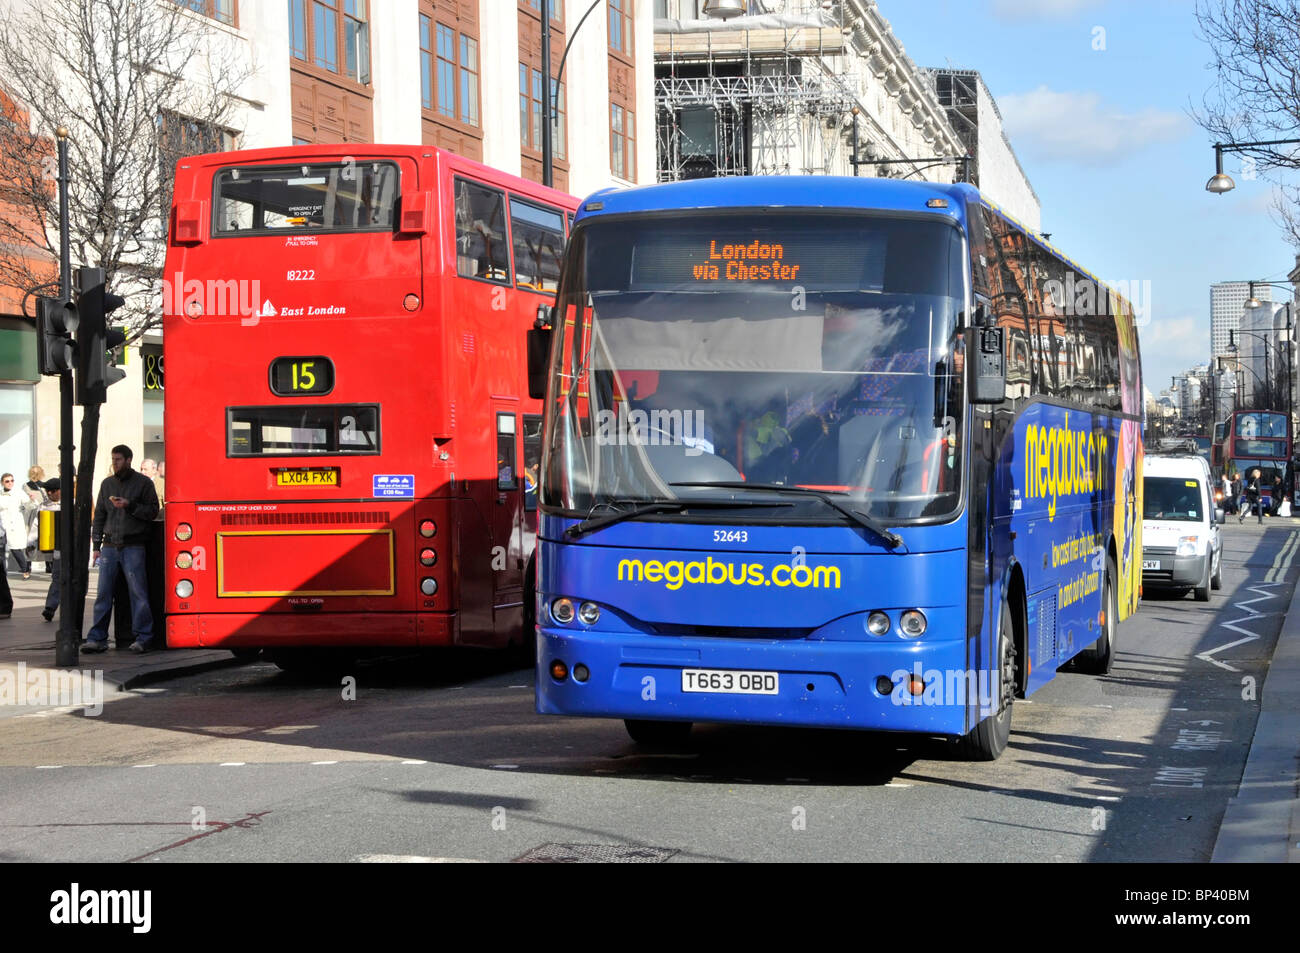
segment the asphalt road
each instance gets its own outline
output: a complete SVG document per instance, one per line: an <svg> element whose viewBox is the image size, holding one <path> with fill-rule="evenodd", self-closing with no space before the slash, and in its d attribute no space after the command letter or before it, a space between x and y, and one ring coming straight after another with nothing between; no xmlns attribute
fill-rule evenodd
<svg viewBox="0 0 1300 953"><path fill-rule="evenodd" d="M1116 670L1103 679L1067 671L1014 711L1011 748L996 764L965 764L940 741L838 732L698 725L686 746L668 753L647 753L629 741L620 722L545 718L534 713L530 671L511 670L499 659L474 654L357 665L354 694L339 681L314 682L260 663L183 678L110 698L99 716L37 709L0 719L0 861L340 861L429 858L488 861L594 858L628 861L1207 861L1227 802L1236 790L1258 711L1256 696L1296 579L1287 556L1300 548L1300 520L1225 526L1224 588L1207 603L1151 597L1120 631Z"/></svg>

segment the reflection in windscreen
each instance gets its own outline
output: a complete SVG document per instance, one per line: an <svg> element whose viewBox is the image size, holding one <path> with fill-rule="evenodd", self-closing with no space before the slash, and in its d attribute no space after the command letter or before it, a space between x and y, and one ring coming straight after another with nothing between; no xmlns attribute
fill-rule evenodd
<svg viewBox="0 0 1300 953"><path fill-rule="evenodd" d="M562 384L571 397L552 421L548 503L582 509L609 499L648 499L712 493L671 488L673 482L740 480L842 491L865 501L871 514L903 520L955 511L960 491L961 349L954 331L964 292L959 234L940 223L791 214L786 216L681 218L662 225L644 222L591 225L568 265L586 259L585 282L569 282L562 291L565 343L560 352Z"/></svg>
<svg viewBox="0 0 1300 953"><path fill-rule="evenodd" d="M1144 502L1144 519L1156 520L1198 522L1202 519L1203 493L1199 481L1178 478L1146 477L1143 484Z"/></svg>

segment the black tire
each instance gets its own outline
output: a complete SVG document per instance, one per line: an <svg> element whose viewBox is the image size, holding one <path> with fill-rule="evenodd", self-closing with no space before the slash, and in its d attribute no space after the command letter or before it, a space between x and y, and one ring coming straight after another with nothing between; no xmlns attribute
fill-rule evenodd
<svg viewBox="0 0 1300 953"><path fill-rule="evenodd" d="M1219 559L1211 579L1211 588L1216 591L1222 589L1222 554L1220 551Z"/></svg>
<svg viewBox="0 0 1300 953"><path fill-rule="evenodd" d="M1204 577L1204 581L1203 585L1197 586L1193 590L1195 600L1199 602L1207 602L1210 600L1211 578L1211 570L1210 565L1212 558L1212 552L1208 554Z"/></svg>
<svg viewBox="0 0 1300 953"><path fill-rule="evenodd" d="M693 723L688 721L661 721L625 719L625 727L632 740L643 747L654 748L666 748L679 746L685 742L690 733Z"/></svg>
<svg viewBox="0 0 1300 953"><path fill-rule="evenodd" d="M998 640L999 676L999 712L985 718L960 740L959 747L964 758L974 761L993 761L999 758L1009 743L1013 703L1016 690L1016 653L1013 624L1010 606L1004 601L999 627Z"/></svg>
<svg viewBox="0 0 1300 953"><path fill-rule="evenodd" d="M1074 657L1076 670L1089 674L1100 675L1108 675L1112 668L1116 650L1116 638L1118 626L1118 608L1115 587L1116 572L1114 562L1108 557L1106 563L1106 574L1103 583L1103 618L1100 635L1094 643Z"/></svg>
<svg viewBox="0 0 1300 953"><path fill-rule="evenodd" d="M512 640L510 651L522 667L535 667L536 662L537 642L535 627L536 623L536 558L534 553L526 565L523 590L523 608L521 629L517 640Z"/></svg>

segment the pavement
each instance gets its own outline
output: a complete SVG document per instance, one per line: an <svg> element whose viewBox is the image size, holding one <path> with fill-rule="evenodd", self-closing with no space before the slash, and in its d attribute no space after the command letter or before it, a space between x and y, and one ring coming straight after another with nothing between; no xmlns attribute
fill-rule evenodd
<svg viewBox="0 0 1300 953"><path fill-rule="evenodd" d="M43 572L33 572L30 579L24 580L19 572L9 572L7 579L14 601L14 610L10 619L0 619L0 673L22 673L30 679L35 672L67 671L56 666L56 641L60 616L56 613L53 622L45 622L41 615L50 577ZM238 663L229 651L196 649L157 649L141 655L114 648L115 636L110 625L109 650L100 654L80 655L78 668L86 675L102 675L104 685L124 691L154 682ZM98 573L91 569L82 637L90 629ZM161 626L156 623L154 645L162 645ZM20 684L24 680L18 679L10 684Z"/></svg>
<svg viewBox="0 0 1300 953"><path fill-rule="evenodd" d="M1211 859L1213 863L1300 863L1300 584L1294 592L1281 627L1274 653L1260 691L1260 711L1237 795L1228 803Z"/></svg>

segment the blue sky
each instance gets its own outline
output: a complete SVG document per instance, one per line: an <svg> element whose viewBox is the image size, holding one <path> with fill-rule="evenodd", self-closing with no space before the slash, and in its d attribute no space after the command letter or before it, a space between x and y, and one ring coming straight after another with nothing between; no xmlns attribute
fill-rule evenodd
<svg viewBox="0 0 1300 953"><path fill-rule="evenodd" d="M1236 190L1216 197L1203 189L1215 166L1211 139L1190 115L1212 83L1209 48L1198 36L1192 0L879 0L878 6L915 64L978 70L997 101L1013 147L1042 204L1042 226L1056 246L1104 280L1151 281L1151 318L1142 332L1144 382L1154 394L1170 384L1170 376L1209 358L1209 285L1219 280L1282 280L1295 263L1294 250L1270 214L1273 187L1263 179L1243 179L1239 156L1225 156L1225 169L1237 182ZM1104 50L1094 50L1094 38L1104 39Z"/></svg>

